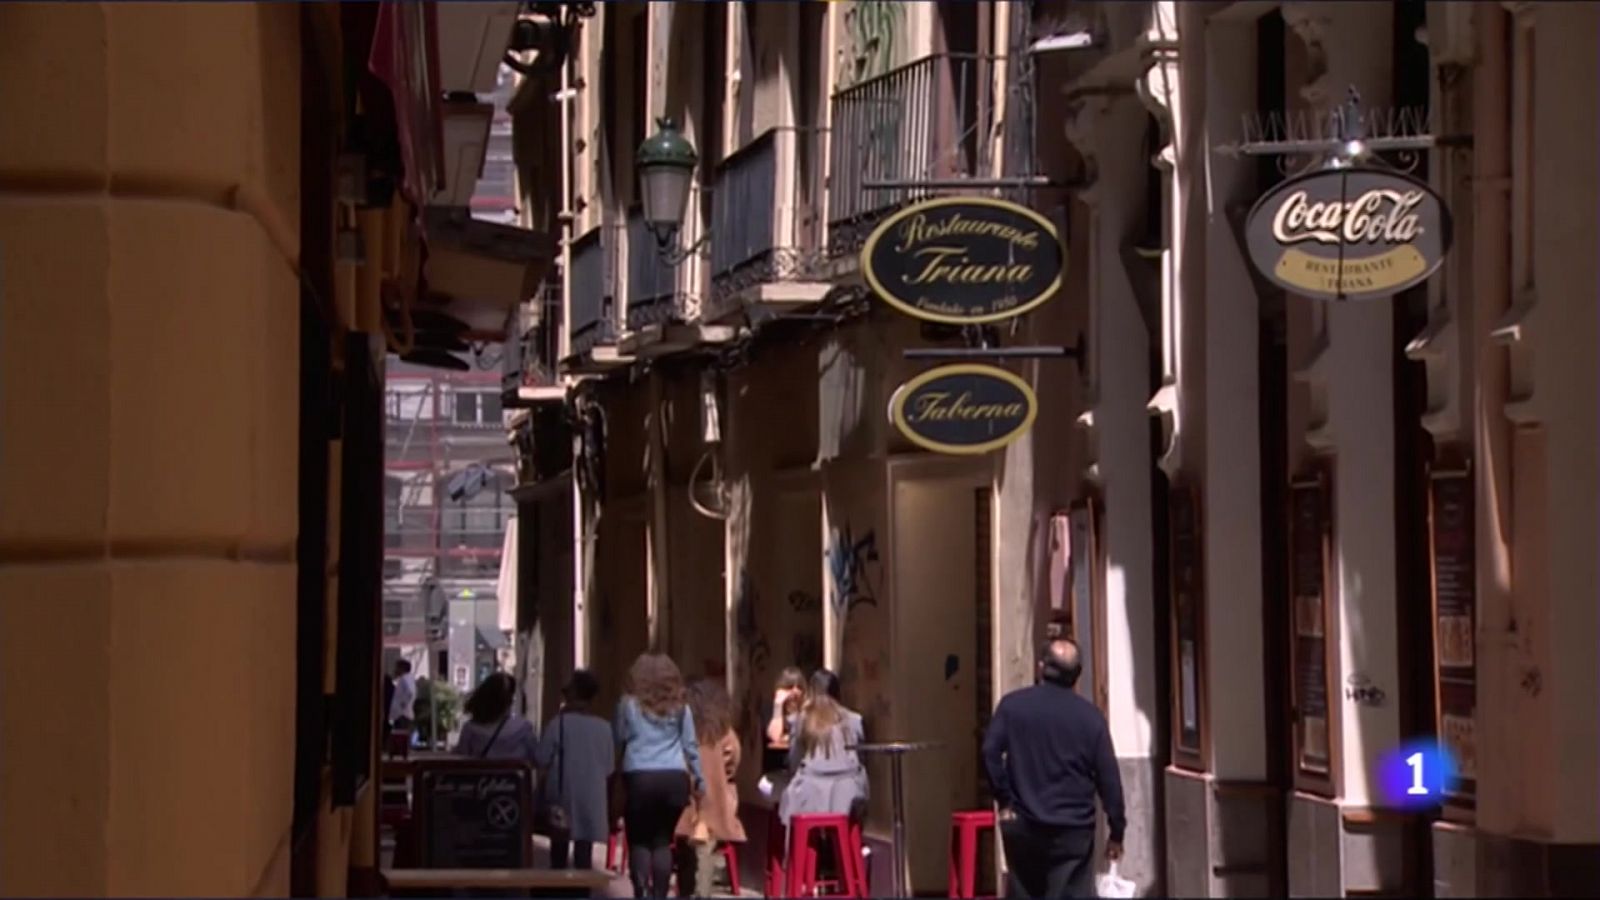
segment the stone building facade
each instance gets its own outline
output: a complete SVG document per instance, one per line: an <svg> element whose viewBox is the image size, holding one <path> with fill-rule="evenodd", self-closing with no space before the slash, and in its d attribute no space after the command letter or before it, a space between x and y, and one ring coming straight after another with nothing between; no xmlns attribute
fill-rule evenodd
<svg viewBox="0 0 1600 900"><path fill-rule="evenodd" d="M562 85L563 128L548 134L565 155L562 370L565 390L547 396L576 426L546 430L575 453L522 488L544 523L524 545L539 586L528 606L549 691L569 666L592 666L614 699L629 661L646 647L669 651L690 674L725 678L740 705L745 797L753 797L764 700L783 665L834 667L874 737L940 741L908 764L913 880L920 889L943 885L948 810L986 805L976 742L996 698L1031 681L1034 647L1053 625L1074 634L1091 658L1083 689L1107 712L1132 812L1123 871L1147 892L1210 896L1419 892L1455 896L1593 888L1599 738L1587 713L1595 699L1595 485L1594 256L1577 245L1594 232L1596 163L1572 122L1592 115L1596 5L1584 3L809 3L605 5L584 27ZM1067 244L1062 290L998 336L1003 344L1082 349L1080 356L1005 363L1038 395L1038 417L1025 437L985 457L942 456L913 446L884 415L895 387L926 367L905 350L961 343L881 304L863 285L859 247L877 220L916 199L942 194L1004 196L1050 219ZM1453 217L1452 249L1425 283L1387 298L1331 303L1278 288L1253 265L1242 234L1252 205L1290 175L1341 158L1324 124L1346 107L1382 152L1376 162L1429 184ZM660 117L673 118L700 153L678 246L661 248L640 215L634 153ZM1379 791L1377 767L1404 739L1440 737L1471 779L1441 812L1404 813ZM1445 609L1434 599L1446 563L1467 567ZM867 835L887 836L887 791L876 792Z"/></svg>

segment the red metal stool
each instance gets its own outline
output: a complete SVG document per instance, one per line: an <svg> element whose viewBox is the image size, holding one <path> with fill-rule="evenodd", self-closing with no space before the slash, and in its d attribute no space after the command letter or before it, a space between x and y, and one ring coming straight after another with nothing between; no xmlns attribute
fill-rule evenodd
<svg viewBox="0 0 1600 900"><path fill-rule="evenodd" d="M412 734L409 730L392 730L388 733L385 743L385 751L388 756L404 760L409 758L409 752Z"/></svg>
<svg viewBox="0 0 1600 900"><path fill-rule="evenodd" d="M735 896L741 896L741 887L737 848L737 844L730 842L724 842L717 851L723 855L727 871L731 893Z"/></svg>
<svg viewBox="0 0 1600 900"><path fill-rule="evenodd" d="M994 830L996 823L995 813L986 811L955 811L951 817L951 840L949 870L949 898L976 898L976 887L978 836L982 830Z"/></svg>
<svg viewBox="0 0 1600 900"><path fill-rule="evenodd" d="M610 871L623 875L627 874L628 858L628 848L624 830L619 828L610 832L607 839L606 849L605 868Z"/></svg>
<svg viewBox="0 0 1600 900"><path fill-rule="evenodd" d="M841 878L843 893L828 896L862 898L867 895L864 885L860 828L846 815L793 815L789 827L788 881L785 897L810 897L818 886L817 870L818 856L811 843L814 837L824 834L831 835Z"/></svg>
<svg viewBox="0 0 1600 900"><path fill-rule="evenodd" d="M626 875L629 851L623 830L610 832L607 841L605 868L616 873ZM737 845L731 842L720 844L717 850L725 859L731 891L736 896L741 893L741 886L737 850ZM676 881L676 871L672 877ZM676 849L676 840L672 845Z"/></svg>
<svg viewBox="0 0 1600 900"><path fill-rule="evenodd" d="M769 813L766 831L766 840L763 894L767 897L781 897L786 895L787 881L785 873L785 830L775 806Z"/></svg>

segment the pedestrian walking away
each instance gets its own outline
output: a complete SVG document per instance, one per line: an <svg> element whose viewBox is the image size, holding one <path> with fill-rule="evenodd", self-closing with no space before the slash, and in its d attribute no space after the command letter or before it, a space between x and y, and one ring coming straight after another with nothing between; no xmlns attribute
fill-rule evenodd
<svg viewBox="0 0 1600 900"><path fill-rule="evenodd" d="M593 847L607 839L610 825L607 819L607 785L615 764L615 746L611 723L590 711L600 688L597 680L587 669L574 672L563 689L563 705L545 728L537 750L536 763L540 770L540 803L535 828L550 838L552 867L560 870L570 866L580 870L593 868Z"/></svg>
<svg viewBox="0 0 1600 900"><path fill-rule="evenodd" d="M739 735L732 727L732 703L721 681L714 678L703 678L688 687L688 700L698 740L706 785L705 794L690 804L680 819L676 832L678 839L678 881L680 896L711 897L714 852L719 845L744 843L747 835L739 818L739 801L736 779L742 755Z"/></svg>
<svg viewBox="0 0 1600 900"><path fill-rule="evenodd" d="M468 720L462 727L453 751L456 756L487 759L534 761L538 739L532 724L511 711L516 692L515 680L507 673L497 672L490 675L471 694L465 704Z"/></svg>
<svg viewBox="0 0 1600 900"><path fill-rule="evenodd" d="M1109 825L1106 856L1113 863L1121 857L1126 820L1120 777L1107 722L1098 709L1074 690L1081 671L1081 657L1073 640L1059 639L1047 642L1039 652L1037 684L1006 695L995 710L983 742L984 763L999 812L1002 841L1009 872L1007 896L1021 898L1095 897L1093 858L1097 794Z"/></svg>
<svg viewBox="0 0 1600 900"><path fill-rule="evenodd" d="M408 743L415 727L415 705L418 693L416 680L412 672L412 664L403 658L395 662L393 691L389 695L388 717L392 730L405 733Z"/></svg>
<svg viewBox="0 0 1600 900"><path fill-rule="evenodd" d="M666 655L649 653L639 656L629 671L627 693L618 704L614 727L617 745L621 748L625 801L624 819L629 851L629 867L635 897L666 897L672 870L671 846L676 826L691 798L704 796L705 785L694 721L687 708L685 686L678 666Z"/></svg>

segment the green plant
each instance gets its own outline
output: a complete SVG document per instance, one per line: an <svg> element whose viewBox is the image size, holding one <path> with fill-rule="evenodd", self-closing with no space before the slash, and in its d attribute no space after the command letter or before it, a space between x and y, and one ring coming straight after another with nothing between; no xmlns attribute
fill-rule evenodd
<svg viewBox="0 0 1600 900"><path fill-rule="evenodd" d="M440 743L444 742L457 725L461 708L461 700L458 690L447 682L440 683L428 678L418 678L417 683L417 697L415 708L417 731L422 741L431 746L435 741L435 714L438 719L438 738Z"/></svg>

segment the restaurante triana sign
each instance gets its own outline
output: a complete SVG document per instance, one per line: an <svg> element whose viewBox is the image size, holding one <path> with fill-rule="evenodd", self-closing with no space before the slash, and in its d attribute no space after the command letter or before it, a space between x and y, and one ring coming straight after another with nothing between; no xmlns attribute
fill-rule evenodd
<svg viewBox="0 0 1600 900"><path fill-rule="evenodd" d="M865 241L860 260L862 275L878 296L904 313L923 320L958 325L987 323L1017 317L1044 303L1060 289L1066 254L1053 223L1026 207L993 198L961 197L927 200L895 213L880 224Z"/></svg>
<svg viewBox="0 0 1600 900"><path fill-rule="evenodd" d="M1441 265L1450 243L1450 214L1441 199L1426 184L1399 173L1375 169L1341 168L1318 171L1289 179L1264 195L1252 208L1246 224L1246 243L1253 264L1264 276L1286 290L1304 296L1331 299L1379 298L1394 295L1426 280Z"/></svg>

